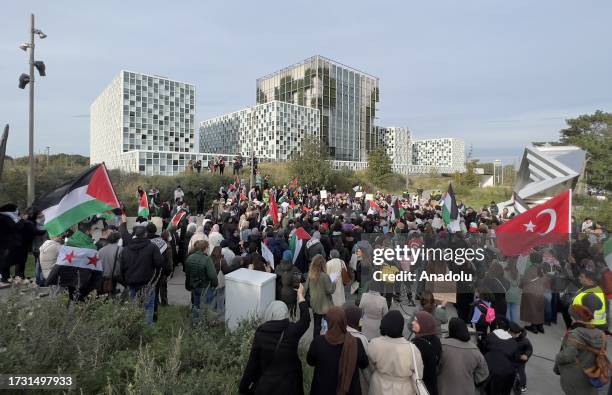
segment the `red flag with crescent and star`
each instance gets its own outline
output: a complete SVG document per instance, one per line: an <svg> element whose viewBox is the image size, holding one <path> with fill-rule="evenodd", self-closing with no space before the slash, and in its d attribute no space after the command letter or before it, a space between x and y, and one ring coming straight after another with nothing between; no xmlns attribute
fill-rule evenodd
<svg viewBox="0 0 612 395"><path fill-rule="evenodd" d="M560 242L568 239L571 228L571 190L567 190L540 204L514 217L496 228L497 240L497 246L505 256L515 256L527 253L536 246Z"/></svg>

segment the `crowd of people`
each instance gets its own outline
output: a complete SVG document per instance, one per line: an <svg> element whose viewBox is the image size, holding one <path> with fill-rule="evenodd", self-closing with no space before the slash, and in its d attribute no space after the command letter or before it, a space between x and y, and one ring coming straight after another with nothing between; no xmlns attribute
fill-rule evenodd
<svg viewBox="0 0 612 395"><path fill-rule="evenodd" d="M203 164L201 160L189 160L186 166L186 171L190 173L191 172L197 172L199 175L203 169L207 170L210 174L217 174L224 175L226 164L226 158L223 156L215 156ZM233 175L238 175L243 166L243 157L239 154L231 160L232 172Z"/></svg>
<svg viewBox="0 0 612 395"><path fill-rule="evenodd" d="M220 189L211 207L204 206L205 190L198 191L197 210L191 214L179 185L170 199L155 206L154 218L139 218L129 232L125 214L116 221L84 221L71 233L45 240L42 214L31 207L23 217L15 205L0 206L0 267L1 281L17 283L24 278L24 266L29 252L36 258L37 282L67 289L72 300L81 300L91 293L116 295L122 287L132 299L142 302L147 323L155 323L157 307L168 303L167 280L180 266L185 273L185 289L191 293L193 325L199 325L203 304L222 316L225 309L224 275L241 268L276 273L276 301L270 303L257 330L240 385L241 393L272 394L303 394L303 367L298 351L300 340L312 326L312 338L304 362L314 367L311 388L312 394L416 394L425 389L430 394L509 394L514 389L527 392L525 368L533 352L529 337L546 332L545 326L555 324L560 313L567 330L553 368L560 376L562 390L568 394L596 394L598 386L607 381L606 336L609 332L609 310L612 293L612 273L602 253L607 231L590 218L574 223L568 243L539 247L519 257L504 257L495 245L495 228L513 215L494 203L477 209L458 202L461 230L451 233L443 221L439 201L418 196L357 192L347 193L301 186L294 177L285 186L271 186L269 178L259 174L255 184L249 189L239 181ZM461 264L441 259L390 262L382 270L439 273L470 273L474 280L448 283L444 291L452 301L436 299L439 289L431 282L384 282L372 280L374 248L396 244L444 249L483 248L485 259ZM104 270L100 274L82 269L73 276L55 264L60 245L81 238L93 244L97 228L102 228L95 242ZM10 276L10 267L15 265L15 277Z"/></svg>

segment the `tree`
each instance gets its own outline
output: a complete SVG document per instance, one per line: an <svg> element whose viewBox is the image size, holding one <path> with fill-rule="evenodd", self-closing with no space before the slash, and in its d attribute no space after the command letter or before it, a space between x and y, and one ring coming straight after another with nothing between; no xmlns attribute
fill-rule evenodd
<svg viewBox="0 0 612 395"><path fill-rule="evenodd" d="M377 185L385 184L384 182L392 173L391 161L386 152L382 147L378 147L368 153L368 161L367 176L369 181Z"/></svg>
<svg viewBox="0 0 612 395"><path fill-rule="evenodd" d="M315 137L306 137L302 142L301 153L297 154L290 163L289 167L291 174L298 177L299 182L303 185L307 185L317 187L325 187L329 185L332 174L331 164L328 159L327 148Z"/></svg>
<svg viewBox="0 0 612 395"><path fill-rule="evenodd" d="M462 173L458 172L452 174L452 179L453 185L455 185L459 188L466 188L466 190L473 188L478 187L480 182L480 177L475 171L476 168L479 167L478 159L473 159L466 162L466 171Z"/></svg>
<svg viewBox="0 0 612 395"><path fill-rule="evenodd" d="M586 177L587 184L608 190L612 190L612 178L610 174L609 166L612 155L612 113L605 112L598 110L593 114L588 114L582 115L576 118L566 119L568 127L560 131L561 136L560 141L565 144L575 145L587 151Z"/></svg>

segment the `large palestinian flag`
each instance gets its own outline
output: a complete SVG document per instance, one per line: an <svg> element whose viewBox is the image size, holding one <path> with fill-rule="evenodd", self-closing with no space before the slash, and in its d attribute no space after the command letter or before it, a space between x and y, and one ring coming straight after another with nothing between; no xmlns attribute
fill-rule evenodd
<svg viewBox="0 0 612 395"><path fill-rule="evenodd" d="M303 227L297 227L294 231L290 238L289 243L290 249L293 255L293 263L296 264L300 256L304 254L306 241L307 241L311 238L310 236Z"/></svg>
<svg viewBox="0 0 612 395"><path fill-rule="evenodd" d="M104 164L100 164L92 167L74 179L62 185L56 190L37 199L33 204L42 210L45 217L44 227L51 237L58 235L86 218L96 214L105 212L119 207L119 203Z"/></svg>
<svg viewBox="0 0 612 395"><path fill-rule="evenodd" d="M450 232L456 232L460 231L459 211L456 203L456 199L451 184L449 183L448 191L444 195L442 198L442 218L447 227Z"/></svg>
<svg viewBox="0 0 612 395"><path fill-rule="evenodd" d="M138 189L138 195L139 193L138 202L138 211L137 215L140 217L147 218L149 217L149 205L148 201L147 194L144 190L140 189Z"/></svg>

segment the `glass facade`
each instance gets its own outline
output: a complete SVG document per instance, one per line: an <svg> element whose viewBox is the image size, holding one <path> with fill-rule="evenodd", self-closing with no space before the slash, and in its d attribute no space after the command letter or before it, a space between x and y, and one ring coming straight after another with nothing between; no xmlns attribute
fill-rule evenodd
<svg viewBox="0 0 612 395"><path fill-rule="evenodd" d="M380 141L374 123L376 116L376 107L379 100L379 82L378 78L320 56L314 56L304 61L258 79L256 97L257 105L277 100L318 109L320 113L320 132L322 142L327 146L331 158L339 160L356 161L367 161L367 153L378 145Z"/></svg>

